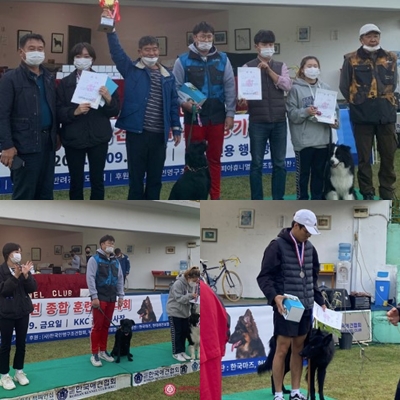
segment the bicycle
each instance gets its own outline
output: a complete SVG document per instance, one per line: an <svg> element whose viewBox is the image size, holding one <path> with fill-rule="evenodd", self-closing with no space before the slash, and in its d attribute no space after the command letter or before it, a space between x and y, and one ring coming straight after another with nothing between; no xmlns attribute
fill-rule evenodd
<svg viewBox="0 0 400 400"><path fill-rule="evenodd" d="M212 267L208 267L206 263L209 261L200 259L200 263L203 269L201 274L206 280L208 284L216 294L217 290L216 284L222 275L222 287L225 297L229 300L233 302L237 301L241 298L243 291L243 286L241 280L239 276L236 272L229 270L226 265L226 262L230 261L235 263L235 268L239 262L240 264L240 259L237 257L232 257L227 259L223 259L219 262L219 266ZM219 269L221 270L219 274L211 278L208 272L209 271L214 269Z"/></svg>

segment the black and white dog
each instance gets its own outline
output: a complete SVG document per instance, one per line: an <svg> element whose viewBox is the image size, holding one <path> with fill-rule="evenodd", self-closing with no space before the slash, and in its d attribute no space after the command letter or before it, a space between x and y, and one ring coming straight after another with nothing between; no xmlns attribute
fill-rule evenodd
<svg viewBox="0 0 400 400"><path fill-rule="evenodd" d="M201 142L192 142L188 147L185 156L185 169L183 174L174 185L170 193L169 200L207 200L211 182L210 174L206 157L205 152L207 148L207 144L206 140Z"/></svg>
<svg viewBox="0 0 400 400"><path fill-rule="evenodd" d="M188 339L189 343L188 350L190 354L191 359L195 361L197 352L197 357L200 357L199 351L200 343L200 305L192 306L191 314L189 318L189 335Z"/></svg>
<svg viewBox="0 0 400 400"><path fill-rule="evenodd" d="M357 200L354 188L354 163L351 152L351 147L344 145L333 145L333 151L329 160L329 165L327 168L325 182L325 200Z"/></svg>

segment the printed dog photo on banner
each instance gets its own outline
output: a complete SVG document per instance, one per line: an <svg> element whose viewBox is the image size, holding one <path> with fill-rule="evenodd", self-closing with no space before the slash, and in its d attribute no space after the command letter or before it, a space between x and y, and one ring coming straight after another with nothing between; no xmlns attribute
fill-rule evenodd
<svg viewBox="0 0 400 400"><path fill-rule="evenodd" d="M269 341L273 333L273 320L272 307L268 306L249 306L245 307L226 307L227 311L231 319L231 334L228 342L226 346L225 356L222 360L222 366L223 376L256 372L258 365L264 362L269 350Z"/></svg>
<svg viewBox="0 0 400 400"><path fill-rule="evenodd" d="M164 311L162 301L160 295L149 295L145 296L133 296L133 315L132 317L136 324L155 323L161 321L168 321L168 317L164 316Z"/></svg>

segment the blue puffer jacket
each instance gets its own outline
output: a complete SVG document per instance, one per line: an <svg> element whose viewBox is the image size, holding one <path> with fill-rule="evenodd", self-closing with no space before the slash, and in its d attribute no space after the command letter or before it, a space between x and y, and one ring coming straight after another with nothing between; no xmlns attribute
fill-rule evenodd
<svg viewBox="0 0 400 400"><path fill-rule="evenodd" d="M143 127L147 102L150 90L151 79L150 78L150 73L141 60L132 61L122 48L119 42L116 32L107 34L111 56L118 70L124 78L125 82L124 95L122 110L115 127L134 133L139 134L143 133ZM162 80L163 106L165 142L167 142L171 127L174 135L180 135L181 129L175 79L173 75L159 63Z"/></svg>
<svg viewBox="0 0 400 400"><path fill-rule="evenodd" d="M31 76L29 70L25 64L21 63L19 67L6 73L0 80L0 149L7 150L15 146L19 154L37 153L42 151L41 139L46 136L41 134L40 95L39 88L35 81ZM56 94L54 77L44 68L40 66L41 72L44 76L46 98L52 114L52 122L51 137L54 151L56 146Z"/></svg>

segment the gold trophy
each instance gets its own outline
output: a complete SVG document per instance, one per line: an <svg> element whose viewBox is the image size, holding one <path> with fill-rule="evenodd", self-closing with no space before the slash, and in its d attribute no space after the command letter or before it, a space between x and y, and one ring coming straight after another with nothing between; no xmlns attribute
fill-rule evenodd
<svg viewBox="0 0 400 400"><path fill-rule="evenodd" d="M100 23L98 30L106 33L111 33L114 29L114 25L115 21L120 21L119 6L119 0L99 0L100 7L107 12L108 16L102 15Z"/></svg>

